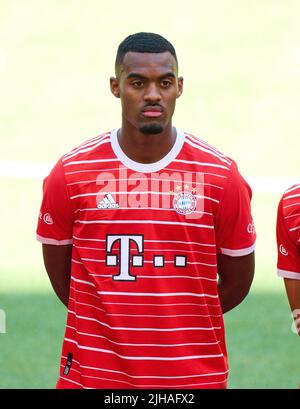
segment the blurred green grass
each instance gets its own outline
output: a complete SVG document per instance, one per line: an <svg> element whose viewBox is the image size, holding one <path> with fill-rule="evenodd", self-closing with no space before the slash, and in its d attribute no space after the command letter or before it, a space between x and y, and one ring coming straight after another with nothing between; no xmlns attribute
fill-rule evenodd
<svg viewBox="0 0 300 409"><path fill-rule="evenodd" d="M300 3L296 0L263 0L259 2L228 0L192 0L184 5L178 0L163 2L156 0L142 4L136 0L115 4L93 0L83 4L80 0L65 1L51 0L29 0L25 2L2 0L0 16L0 53L7 61L0 71L0 160L13 160L54 163L61 155L86 139L120 125L120 105L109 92L109 78L113 71L116 48L125 36L137 31L154 31L166 36L175 46L179 60L180 74L184 76L184 94L178 101L174 122L180 128L195 133L236 160L243 176L282 176L294 178L299 174L299 138L300 124L298 117L300 102L300 30L299 21ZM0 334L0 388L53 388L56 382L65 320L65 309L55 298L43 268L40 244L35 241L35 231L41 197L42 180L27 180L20 175L20 179L0 178L1 199L0 204L1 225L0 248L0 306L7 314L7 334ZM280 193L253 193L253 213L258 234L256 256L256 274L251 293L242 305L225 316L231 372L229 386L236 388L295 388L300 381L299 340L290 330L291 318L281 279L276 278L275 219Z"/></svg>
<svg viewBox="0 0 300 409"><path fill-rule="evenodd" d="M6 334L0 336L1 354L1 375L0 388L19 388L24 389L47 388L54 388L59 372L60 356L66 316L66 308L50 293L19 292L1 294L1 307L6 311Z"/></svg>
<svg viewBox="0 0 300 409"><path fill-rule="evenodd" d="M292 320L287 300L283 292L257 292L253 291L239 307L225 315L225 321L230 369L229 388L246 389L296 389L299 384L299 361L295 358L299 349L299 337L291 331Z"/></svg>
<svg viewBox="0 0 300 409"><path fill-rule="evenodd" d="M244 302L235 310L226 314L225 319L228 351L230 367L229 388L252 388L259 389L263 388L282 389L296 388L299 383L299 364L295 357L299 341L297 336L291 332L292 320L284 293L274 292L252 292ZM27 292L8 292L1 295L1 307L6 311L7 321L7 333L0 336L1 357L0 378L0 388L54 388L59 372L60 355L66 317L66 309L59 302L52 293L45 293Z"/></svg>

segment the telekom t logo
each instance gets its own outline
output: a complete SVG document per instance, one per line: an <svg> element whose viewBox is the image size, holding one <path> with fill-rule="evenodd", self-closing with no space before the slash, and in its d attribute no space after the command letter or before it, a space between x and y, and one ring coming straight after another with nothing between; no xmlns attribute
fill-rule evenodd
<svg viewBox="0 0 300 409"><path fill-rule="evenodd" d="M106 266L111 267L115 267L119 266L119 273L111 278L116 281L136 281L136 276L130 274L130 267L144 267L144 235L127 235L117 234L115 235L106 235ZM146 263L152 263L154 268L167 268L165 263L173 263L174 267L179 268L186 268L188 263L186 255L181 254L175 254L172 260L165 261L165 256L160 249L159 253L152 256L152 260L147 260ZM113 252L114 245L116 247L116 243L119 243L118 255ZM132 250L138 250L138 254L132 254Z"/></svg>
<svg viewBox="0 0 300 409"><path fill-rule="evenodd" d="M112 276L113 280L124 281L135 281L137 277L130 274L130 265L131 247L135 246L141 254L132 256L132 267L139 267L143 266L143 260L144 242L143 235L107 235L106 244L106 249L107 253L111 253L106 256L106 266L116 266L119 264L119 273L120 274ZM117 254L112 254L112 249L115 243L119 242L119 262L117 262L118 258Z"/></svg>

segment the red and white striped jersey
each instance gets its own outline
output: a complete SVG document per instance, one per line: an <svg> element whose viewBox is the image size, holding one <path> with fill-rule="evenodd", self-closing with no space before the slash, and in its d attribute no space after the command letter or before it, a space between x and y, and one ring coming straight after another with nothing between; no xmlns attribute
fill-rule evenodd
<svg viewBox="0 0 300 409"><path fill-rule="evenodd" d="M284 193L279 203L277 218L277 239L278 261L277 266L278 275L282 277L300 280L300 184L293 186Z"/></svg>
<svg viewBox="0 0 300 409"><path fill-rule="evenodd" d="M44 182L44 194L37 231L38 239L42 243L60 245L73 243L71 281L66 329L62 352L60 375L57 388L225 388L227 383L228 367L224 326L217 286L217 253L240 257L254 252L255 232L250 210L251 190L238 171L235 162L211 146L192 135L178 130L175 144L164 158L152 164L137 163L125 155L118 143L117 129L87 141L61 158Z"/></svg>

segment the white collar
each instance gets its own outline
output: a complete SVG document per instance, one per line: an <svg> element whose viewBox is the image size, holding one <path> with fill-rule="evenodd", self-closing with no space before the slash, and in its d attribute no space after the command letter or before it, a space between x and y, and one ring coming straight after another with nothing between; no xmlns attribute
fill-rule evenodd
<svg viewBox="0 0 300 409"><path fill-rule="evenodd" d="M176 130L176 141L171 149L163 158L158 161L151 163L146 164L134 161L127 156L123 151L120 146L118 140L118 129L116 128L111 131L110 139L112 148L115 154L122 164L128 168L138 172L148 173L155 172L161 170L171 163L177 156L181 150L184 143L185 137L185 133L177 129Z"/></svg>

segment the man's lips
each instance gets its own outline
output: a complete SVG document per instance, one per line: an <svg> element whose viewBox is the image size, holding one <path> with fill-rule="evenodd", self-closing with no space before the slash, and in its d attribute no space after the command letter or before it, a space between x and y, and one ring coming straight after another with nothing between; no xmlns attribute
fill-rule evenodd
<svg viewBox="0 0 300 409"><path fill-rule="evenodd" d="M143 116L150 117L159 117L163 114L162 113L161 111L143 111L142 114Z"/></svg>
<svg viewBox="0 0 300 409"><path fill-rule="evenodd" d="M158 106L147 106L149 107L145 107L142 111L142 115L148 117L160 117L163 113L163 108Z"/></svg>

